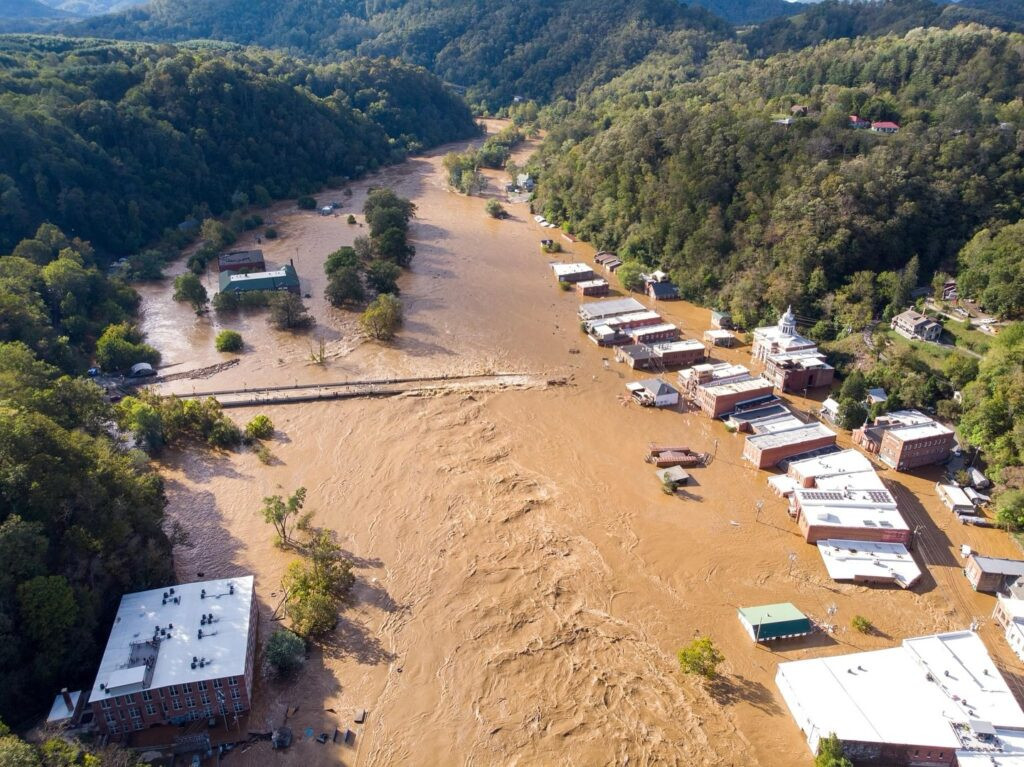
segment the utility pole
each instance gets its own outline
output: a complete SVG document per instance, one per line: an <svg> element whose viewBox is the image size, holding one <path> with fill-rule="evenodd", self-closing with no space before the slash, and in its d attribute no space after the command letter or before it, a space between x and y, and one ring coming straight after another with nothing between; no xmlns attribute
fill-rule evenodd
<svg viewBox="0 0 1024 767"><path fill-rule="evenodd" d="M759 516L764 506L764 502L763 499L759 499L755 504L755 522L759 522Z"/></svg>

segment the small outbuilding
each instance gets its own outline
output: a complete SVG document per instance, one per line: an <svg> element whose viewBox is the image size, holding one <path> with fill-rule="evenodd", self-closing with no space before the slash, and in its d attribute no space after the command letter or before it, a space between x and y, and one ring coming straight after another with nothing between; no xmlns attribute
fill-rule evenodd
<svg viewBox="0 0 1024 767"><path fill-rule="evenodd" d="M143 362L134 364L130 369L128 376L132 378L140 378L156 376L156 371L151 364Z"/></svg>
<svg viewBox="0 0 1024 767"><path fill-rule="evenodd" d="M626 388L631 392L633 398L643 406L664 407L671 407L679 404L679 392L671 386L659 379L655 378L627 384Z"/></svg>
<svg viewBox="0 0 1024 767"><path fill-rule="evenodd" d="M736 341L736 337L731 331L724 329L711 329L704 332L703 337L704 341L710 346L729 347L733 346Z"/></svg>
<svg viewBox="0 0 1024 767"><path fill-rule="evenodd" d="M674 466L657 470L654 473L661 483L669 488L674 492L688 484L690 480L690 475L680 466Z"/></svg>
<svg viewBox="0 0 1024 767"><path fill-rule="evenodd" d="M711 310L711 324L714 328L725 329L733 329L733 321L730 313L726 311Z"/></svg>
<svg viewBox="0 0 1024 767"><path fill-rule="evenodd" d="M739 608L738 613L739 620L753 640L758 643L783 639L795 638L808 635L813 632L813 625L808 617L791 603L779 603L746 608Z"/></svg>

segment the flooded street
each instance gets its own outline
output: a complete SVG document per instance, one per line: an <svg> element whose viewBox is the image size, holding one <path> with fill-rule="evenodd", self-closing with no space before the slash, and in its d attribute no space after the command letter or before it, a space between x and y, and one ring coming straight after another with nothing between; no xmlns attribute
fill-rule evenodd
<svg viewBox="0 0 1024 767"><path fill-rule="evenodd" d="M935 476L884 473L923 539L915 554L929 570L913 591L837 584L828 578L815 547L805 543L762 473L740 459L743 439L699 413L654 411L623 403L624 384L639 377L580 334L575 293L559 291L548 263L552 258L592 262L593 248L561 241L568 254L545 256L538 241L559 233L535 225L526 205L507 205L511 218L497 221L484 214L484 200L447 191L441 157L465 145L445 147L351 185L352 195L325 191L317 200L344 202L337 216L322 216L282 203L265 214L282 235L261 245L269 265L294 261L317 326L296 336L269 328L264 312L196 317L188 306L170 301L170 281L143 286L143 330L164 356L164 374L208 366L231 358L215 351L212 338L224 327L239 330L246 343L239 365L201 381L179 379L163 388L177 393L391 377L519 373L531 384L504 391L471 386L385 399L356 399L229 410L239 424L264 411L276 424L270 466L251 453L217 454L199 451L165 460L169 513L189 534L175 554L181 580L254 572L264 637L275 628L281 576L294 555L273 547L273 531L259 516L261 498L307 486L315 523L332 529L356 565L357 587L337 631L315 650L298 680L260 683L248 730L265 730L282 722L287 707L297 743L274 759L288 765L543 764L811 765L812 759L773 682L778 661L891 646L905 636L961 628L980 618L985 641L1001 660L1019 665L989 618L994 600L972 592L960 572L959 546L966 542L994 556L1015 554L1011 541L999 531L961 527L934 497ZM407 322L392 345L361 340L353 313L331 308L324 299L324 257L368 230L345 222L350 211L362 223L361 206L371 186L389 186L418 205L412 231L417 254L400 283ZM840 631L770 648L754 647L736 617L737 607L789 601L822 622L833 605ZM695 475L689 500L665 496L642 454L649 441L682 442L716 457ZM711 635L725 656L722 680L709 688L679 673L675 652L696 635ZM656 308L692 339L709 327L708 310L677 301ZM333 732L334 726L356 730L354 745L320 744L303 733ZM268 743L229 757L238 766L267 764ZM869 617L879 632L867 637L847 628L856 613ZM749 347L722 351L721 359L749 362ZM492 194L504 186L504 173L488 172ZM311 359L322 338L328 358L322 366ZM351 724L355 708L369 711L366 725ZM216 270L204 277L211 296L216 290ZM533 149L527 143L515 158L521 163Z"/></svg>

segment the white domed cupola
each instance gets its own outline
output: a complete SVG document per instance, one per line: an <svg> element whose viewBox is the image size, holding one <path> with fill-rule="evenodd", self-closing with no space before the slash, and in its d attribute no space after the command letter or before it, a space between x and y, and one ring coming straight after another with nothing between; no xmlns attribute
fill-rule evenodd
<svg viewBox="0 0 1024 767"><path fill-rule="evenodd" d="M781 315L777 326L780 334L787 336L795 336L797 332L795 315L792 312L791 304L785 312Z"/></svg>

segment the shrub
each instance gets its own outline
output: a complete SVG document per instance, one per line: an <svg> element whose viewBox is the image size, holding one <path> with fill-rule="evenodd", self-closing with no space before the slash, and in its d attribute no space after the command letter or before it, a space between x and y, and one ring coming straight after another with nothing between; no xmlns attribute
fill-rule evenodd
<svg viewBox="0 0 1024 767"><path fill-rule="evenodd" d="M558 241L550 240L542 244L542 250L547 253L558 253L562 251L562 246Z"/></svg>
<svg viewBox="0 0 1024 767"><path fill-rule="evenodd" d="M305 660L306 643L297 635L286 629L278 629L269 637L265 650L265 656L268 664L273 672L281 676L290 676L301 668Z"/></svg>
<svg viewBox="0 0 1024 767"><path fill-rule="evenodd" d="M1024 527L1024 490L1010 489L1000 494L997 500L997 521L1010 529L1017 530Z"/></svg>
<svg viewBox="0 0 1024 767"><path fill-rule="evenodd" d="M851 626L857 631L863 634L867 634L871 633L874 627L871 621L862 615L855 615L851 621Z"/></svg>
<svg viewBox="0 0 1024 767"><path fill-rule="evenodd" d="M845 756L842 743L834 732L819 741L818 752L815 758L815 767L853 767L853 763Z"/></svg>
<svg viewBox="0 0 1024 767"><path fill-rule="evenodd" d="M274 455L266 445L260 442L255 448L255 453L261 462L266 465L270 465L274 459Z"/></svg>
<svg viewBox="0 0 1024 767"><path fill-rule="evenodd" d="M492 198L488 200L485 206L485 210L491 217L500 219L505 217L507 213L503 206L502 206L498 200Z"/></svg>
<svg viewBox="0 0 1024 767"><path fill-rule="evenodd" d="M375 339L384 341L392 339L402 320L402 304L394 295L384 293L378 296L360 317L360 324L364 331Z"/></svg>
<svg viewBox="0 0 1024 767"><path fill-rule="evenodd" d="M313 196L305 195L298 198L296 202L298 207L303 210L312 210L316 209L317 205L316 199Z"/></svg>
<svg viewBox="0 0 1024 767"><path fill-rule="evenodd" d="M388 293L394 295L398 294L397 280L401 273L400 269L396 264L377 258L368 265L366 275L368 284L379 294Z"/></svg>
<svg viewBox="0 0 1024 767"><path fill-rule="evenodd" d="M350 225L354 225L358 222L353 214L349 214L347 218L347 223Z"/></svg>
<svg viewBox="0 0 1024 767"><path fill-rule="evenodd" d="M716 647L710 637L700 637L695 639L685 647L679 650L677 655L681 671L685 673L698 675L707 679L713 679L717 674L717 667L724 661L724 657Z"/></svg>
<svg viewBox="0 0 1024 767"><path fill-rule="evenodd" d="M273 435L275 428L273 423L268 416L261 414L254 417L245 427L245 435L249 440L261 439L267 439Z"/></svg>
<svg viewBox="0 0 1024 767"><path fill-rule="evenodd" d="M241 350L243 346L243 340L241 334L236 331L230 330L223 330L216 336L215 343L216 349L221 352L236 352Z"/></svg>
<svg viewBox="0 0 1024 767"><path fill-rule="evenodd" d="M226 418L222 418L211 425L207 437L207 442L210 446L224 449L238 446L242 440L242 433L238 426Z"/></svg>
<svg viewBox="0 0 1024 767"><path fill-rule="evenodd" d="M265 238L269 240L274 240L278 238L279 234L276 228L271 226L272 227L267 227L264 233Z"/></svg>
<svg viewBox="0 0 1024 767"><path fill-rule="evenodd" d="M558 285L561 290L566 292L574 290L573 284L567 281L563 280L559 280Z"/></svg>

